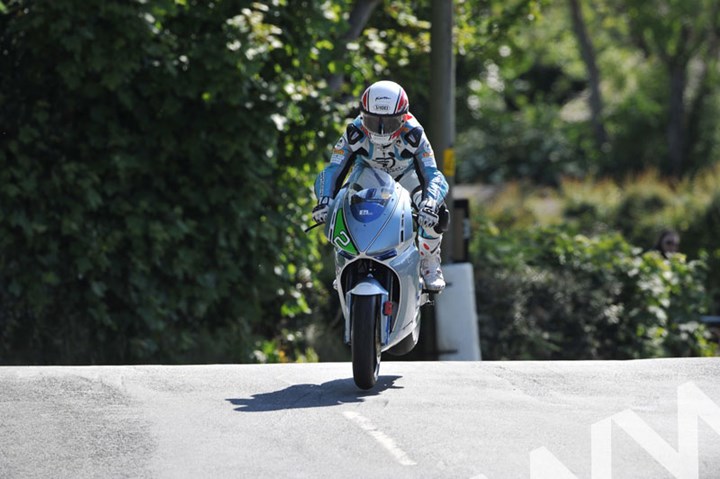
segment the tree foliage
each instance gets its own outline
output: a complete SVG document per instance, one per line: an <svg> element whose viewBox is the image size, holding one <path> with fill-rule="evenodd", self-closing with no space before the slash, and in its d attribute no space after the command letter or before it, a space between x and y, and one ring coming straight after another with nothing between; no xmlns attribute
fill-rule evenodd
<svg viewBox="0 0 720 479"><path fill-rule="evenodd" d="M619 2L607 0L582 10L582 17L572 16L572 2L543 2L536 20L521 30L515 29L497 47L504 53L489 60L487 68L468 82L469 91L464 97L472 120L459 132L463 148L458 151L462 181L495 181L523 176L553 185L563 174L578 176L597 174L621 176L651 168L676 176L690 174L717 161L720 142L717 109L720 93L717 85L720 24L720 7L713 1L665 2L660 6L651 2ZM583 26L592 42L581 49L583 38L578 35L577 20L584 20ZM594 138L605 137L607 141L600 148ZM590 108L601 93L603 102ZM544 144L538 145L537 138L546 138ZM587 72L596 68L595 79Z"/></svg>
<svg viewBox="0 0 720 479"><path fill-rule="evenodd" d="M307 308L295 277L317 259L316 247L302 236L303 216L309 205L306 178L311 174L308 160L321 146L316 142L335 127L315 83L327 47L318 38L327 28L323 9L314 2L291 0L263 4L244 1L48 1L16 0L7 2L0 20L0 269L0 362L130 362L206 360L248 360L257 335L275 329L267 326ZM295 22L295 13L303 10L304 22Z"/></svg>

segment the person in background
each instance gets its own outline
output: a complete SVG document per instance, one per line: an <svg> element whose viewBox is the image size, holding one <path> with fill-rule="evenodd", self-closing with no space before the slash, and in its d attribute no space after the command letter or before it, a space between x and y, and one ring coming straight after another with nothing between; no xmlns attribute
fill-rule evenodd
<svg viewBox="0 0 720 479"><path fill-rule="evenodd" d="M663 229L661 232L652 250L658 251L666 260L671 255L678 252L680 243L680 236L674 229Z"/></svg>

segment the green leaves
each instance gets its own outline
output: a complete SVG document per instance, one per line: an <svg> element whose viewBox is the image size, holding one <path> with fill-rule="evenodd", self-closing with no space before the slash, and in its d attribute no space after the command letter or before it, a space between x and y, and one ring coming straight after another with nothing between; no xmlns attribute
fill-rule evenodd
<svg viewBox="0 0 720 479"><path fill-rule="evenodd" d="M250 361L257 337L272 337L282 326L295 328L309 317L310 280L298 281L299 271L317 270L317 238L301 233L309 210L314 167L324 146L317 138L335 136L332 111L316 85L333 44L326 37L328 22L321 7L307 2L201 2L172 0L143 2L99 1L40 2L18 1L26 13L0 17L0 71L15 73L1 76L0 202L0 307L12 322L0 322L0 362L117 362ZM304 21L299 23L295 14L302 3Z"/></svg>
<svg viewBox="0 0 720 479"><path fill-rule="evenodd" d="M702 260L688 261L681 254L667 260L653 252L639 255L637 250L616 234L599 235L592 238L571 234L561 228L532 228L528 230L517 230L476 240L475 250L477 304L481 317L483 348L492 359L610 359L697 355L712 355L714 351L705 328L698 323L708 300L705 290L706 266Z"/></svg>

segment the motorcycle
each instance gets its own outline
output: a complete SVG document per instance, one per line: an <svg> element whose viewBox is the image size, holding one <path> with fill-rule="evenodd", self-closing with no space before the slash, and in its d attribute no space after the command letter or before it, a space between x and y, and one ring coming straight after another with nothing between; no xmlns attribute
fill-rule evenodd
<svg viewBox="0 0 720 479"><path fill-rule="evenodd" d="M369 389L376 385L383 351L396 356L406 354L416 346L420 332L420 307L433 301L434 292L426 291L419 270L420 259L415 236L415 218L410 193L384 171L370 168L360 168L351 173L347 183L339 192L329 206L328 221L325 226L325 235L335 248L335 279L334 286L338 293L344 319L344 341L351 349L353 376L356 385L362 389Z"/></svg>

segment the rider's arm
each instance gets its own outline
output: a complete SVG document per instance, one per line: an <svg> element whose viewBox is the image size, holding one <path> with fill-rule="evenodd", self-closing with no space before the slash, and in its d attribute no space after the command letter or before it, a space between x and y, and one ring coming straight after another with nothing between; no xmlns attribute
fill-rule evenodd
<svg viewBox="0 0 720 479"><path fill-rule="evenodd" d="M443 201L448 192L449 186L442 172L438 169L433 150L431 145L421 126L417 126L406 134L406 141L415 148L414 159L414 165L421 183L423 190L423 199L434 199L439 206Z"/></svg>
<svg viewBox="0 0 720 479"><path fill-rule="evenodd" d="M352 165L355 154L352 146L359 142L364 135L358 126L356 121L348 125L349 126L333 148L333 152L329 162L322 172L317 176L315 183L314 190L317 198L329 197L333 198L339 190Z"/></svg>

